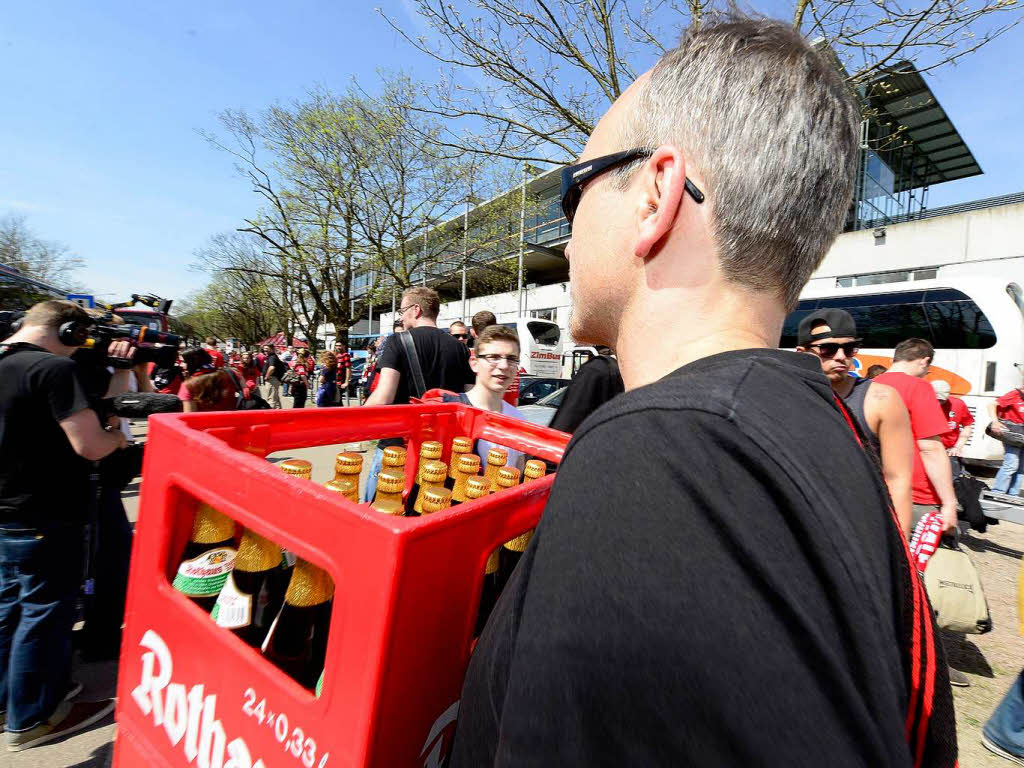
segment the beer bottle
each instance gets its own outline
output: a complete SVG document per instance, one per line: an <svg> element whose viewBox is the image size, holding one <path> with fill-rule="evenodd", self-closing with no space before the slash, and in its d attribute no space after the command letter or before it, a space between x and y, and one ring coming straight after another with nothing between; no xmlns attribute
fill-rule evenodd
<svg viewBox="0 0 1024 768"><path fill-rule="evenodd" d="M274 618L281 609L284 593L275 582L282 567L282 552L279 546L248 528L243 533L233 569L227 578L215 604L211 615L218 625L231 630L251 647L260 647Z"/></svg>
<svg viewBox="0 0 1024 768"><path fill-rule="evenodd" d="M235 523L231 518L204 503L200 503L195 514L191 535L172 583L173 588L187 596L209 613L212 609L234 563L237 553L235 542Z"/></svg>
<svg viewBox="0 0 1024 768"><path fill-rule="evenodd" d="M385 501L392 501L396 503L404 510L402 495L405 483L405 475L400 471L394 471L385 469L380 472L378 476L378 480L374 503Z"/></svg>
<svg viewBox="0 0 1024 768"><path fill-rule="evenodd" d="M448 478L445 484L447 488L453 489L457 470L459 457L471 453L473 446L473 440L467 437L455 437L452 442L452 446L449 467Z"/></svg>
<svg viewBox="0 0 1024 768"><path fill-rule="evenodd" d="M532 529L504 543L499 554L499 591L503 589L511 574L526 548L532 536ZM511 488L519 483L519 472L517 468L511 467L504 467L499 474L498 482L501 489Z"/></svg>
<svg viewBox="0 0 1024 768"><path fill-rule="evenodd" d="M529 482L543 478L546 474L547 466L543 460L531 459L525 463L523 483Z"/></svg>
<svg viewBox="0 0 1024 768"><path fill-rule="evenodd" d="M390 446L383 449L382 454L382 470L398 472L404 474L407 455L406 449L401 446Z"/></svg>
<svg viewBox="0 0 1024 768"><path fill-rule="evenodd" d="M358 491L358 480L350 476L343 475L325 483L325 487L329 490L339 493L349 500L355 503L359 504Z"/></svg>
<svg viewBox="0 0 1024 768"><path fill-rule="evenodd" d="M498 489L497 477L500 469L506 466L508 459L508 453L505 449L497 447L493 447L488 450L487 457L487 464L484 475L490 483L490 492L496 492Z"/></svg>
<svg viewBox="0 0 1024 768"><path fill-rule="evenodd" d="M489 556L485 565L485 573L482 588L475 631L475 636L480 634L495 604L500 593L500 586L498 581L499 571L499 549L495 549ZM489 481L484 477L470 477L467 482L467 500L471 500L485 496L489 494Z"/></svg>
<svg viewBox="0 0 1024 768"><path fill-rule="evenodd" d="M334 585L329 575L321 569L302 559L297 559L286 593L283 605L272 625L262 646L263 653L273 663L308 689L314 689L323 672Z"/></svg>
<svg viewBox="0 0 1024 768"><path fill-rule="evenodd" d="M356 498L352 499L357 503L359 502L359 480L362 472L363 460L362 454L353 452L342 452L337 454L335 464L335 472L334 479L339 480L343 478L351 479L355 483L356 491Z"/></svg>
<svg viewBox="0 0 1024 768"><path fill-rule="evenodd" d="M378 513L393 516L404 516L405 509L402 503L398 502L391 498L382 498L377 497L371 505L371 508Z"/></svg>
<svg viewBox="0 0 1024 768"><path fill-rule="evenodd" d="M447 474L447 467L443 462L437 461L429 461L421 467L421 482L417 496L414 503L414 512L422 515L424 496L428 490L444 488L444 481Z"/></svg>
<svg viewBox="0 0 1024 768"><path fill-rule="evenodd" d="M417 516L421 511L417 505L421 486L423 482L423 471L426 464L440 459L444 448L441 443L434 441L426 441L421 444L415 481L406 500L406 514L410 516ZM445 473L447 476L447 466L445 466Z"/></svg>
<svg viewBox="0 0 1024 768"><path fill-rule="evenodd" d="M442 486L435 488L431 488L423 490L422 514L427 515L439 512L450 507L451 503L451 491Z"/></svg>
<svg viewBox="0 0 1024 768"><path fill-rule="evenodd" d="M287 459L278 465L284 473L304 479L311 479L312 471L312 464L308 461L301 459Z"/></svg>
<svg viewBox="0 0 1024 768"><path fill-rule="evenodd" d="M473 453L467 453L460 456L456 468L456 475L454 485L452 489L452 507L467 500L466 490L467 486L467 480L478 473L480 466L480 460L479 456Z"/></svg>

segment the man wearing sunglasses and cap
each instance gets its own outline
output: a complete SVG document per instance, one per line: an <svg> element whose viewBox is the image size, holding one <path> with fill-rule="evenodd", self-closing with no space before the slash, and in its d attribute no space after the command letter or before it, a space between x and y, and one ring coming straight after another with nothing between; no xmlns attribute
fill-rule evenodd
<svg viewBox="0 0 1024 768"><path fill-rule="evenodd" d="M588 415L569 442L536 532L504 589L470 658L459 706L451 766L913 766L952 768L957 755L950 687L934 641L934 621L892 511L883 479L814 358L777 348L785 318L840 231L850 203L858 158L860 114L835 68L788 23L734 16L704 21L618 98L592 132L578 162L562 170L563 210L573 229L567 251L573 307L570 332L577 343L614 347L626 391Z"/></svg>
<svg viewBox="0 0 1024 768"><path fill-rule="evenodd" d="M813 354L819 359L823 372L837 395L844 400L860 425L865 437L879 459L884 478L903 532L909 537L911 532L913 460L914 445L909 416L898 393L890 387L873 380L851 376L854 358L861 344L853 317L842 309L823 309L812 312L800 321L797 336L797 351Z"/></svg>

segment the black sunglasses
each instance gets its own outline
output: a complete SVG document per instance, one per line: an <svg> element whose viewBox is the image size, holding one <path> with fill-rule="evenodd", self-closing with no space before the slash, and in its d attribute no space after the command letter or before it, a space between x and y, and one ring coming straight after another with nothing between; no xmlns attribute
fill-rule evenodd
<svg viewBox="0 0 1024 768"><path fill-rule="evenodd" d="M841 347L846 357L853 357L860 351L860 344L857 342L850 342L842 344L834 343L822 343L808 345L813 349L822 357L827 358L833 358Z"/></svg>
<svg viewBox="0 0 1024 768"><path fill-rule="evenodd" d="M590 180L611 169L638 159L652 156L655 151L645 148L638 148L602 156L568 166L561 170L561 206L566 219L571 226L581 199L584 184ZM687 193L699 204L704 202L705 196L692 182L689 178L685 178L684 186Z"/></svg>
<svg viewBox="0 0 1024 768"><path fill-rule="evenodd" d="M462 333L454 334L453 332L452 336L457 339L468 339L469 335L466 333Z"/></svg>

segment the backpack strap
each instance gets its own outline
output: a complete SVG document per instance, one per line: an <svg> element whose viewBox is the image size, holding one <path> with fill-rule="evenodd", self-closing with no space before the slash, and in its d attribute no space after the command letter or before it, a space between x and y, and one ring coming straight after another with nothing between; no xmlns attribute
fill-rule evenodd
<svg viewBox="0 0 1024 768"><path fill-rule="evenodd" d="M910 658L910 685L905 726L906 737L916 768L922 768L931 717L933 711L937 666L933 619L923 580L917 576L917 567L890 500L889 508L907 561L912 602ZM860 446L865 447L855 422L842 400L833 393L836 405Z"/></svg>
<svg viewBox="0 0 1024 768"><path fill-rule="evenodd" d="M419 398L426 392L426 387L425 382L420 364L413 340L409 332L401 332L397 334L403 346L408 361L409 367L411 373L412 381L408 382L411 396Z"/></svg>

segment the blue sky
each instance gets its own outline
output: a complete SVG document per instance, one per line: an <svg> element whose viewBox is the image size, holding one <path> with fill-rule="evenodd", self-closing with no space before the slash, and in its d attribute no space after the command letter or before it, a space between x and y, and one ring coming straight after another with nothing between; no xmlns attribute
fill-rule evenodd
<svg viewBox="0 0 1024 768"><path fill-rule="evenodd" d="M289 102L319 83L341 91L352 77L372 84L377 68L406 68L425 80L433 77L434 65L412 50L372 9L377 4L400 16L404 13L400 0L371 3L347 1L239 2L232 0L162 4L109 0L103 3L43 2L7 4L0 20L0 93L4 94L0 134L0 214L23 213L38 236L63 242L88 263L80 280L99 295L111 300L146 291L177 299L205 283L205 276L190 270L194 252L214 233L233 229L258 203L227 157L208 146L195 130L216 128L216 114L227 107L260 110L276 101ZM1024 32L1018 30L956 66L928 76L928 81L986 172L982 177L937 186L931 190L931 206L1024 190L1024 159L1019 138L1024 120L1024 69L1018 65Z"/></svg>

